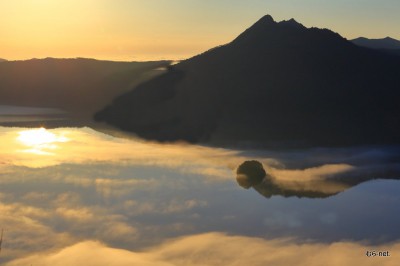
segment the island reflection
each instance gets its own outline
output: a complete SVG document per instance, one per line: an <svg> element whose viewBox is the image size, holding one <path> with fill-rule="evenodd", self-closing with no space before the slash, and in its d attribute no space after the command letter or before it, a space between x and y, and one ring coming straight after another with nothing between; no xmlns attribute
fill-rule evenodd
<svg viewBox="0 0 400 266"><path fill-rule="evenodd" d="M262 164L254 159L250 161L246 161L239 165L236 171L236 179L238 184L242 187L246 189L252 188L264 197L268 198L275 196L306 198L325 198L336 195L352 187L364 182L376 179L392 179L396 180L400 179L400 166L396 164L384 168L378 167L362 171L358 171L353 167L346 165L333 165L313 169L308 171L310 175L305 178L299 178L290 180L290 179L279 178L279 176L273 176L265 171ZM329 170L329 168L336 169L336 173L328 172L324 174L324 169ZM312 171L321 173L314 175Z"/></svg>

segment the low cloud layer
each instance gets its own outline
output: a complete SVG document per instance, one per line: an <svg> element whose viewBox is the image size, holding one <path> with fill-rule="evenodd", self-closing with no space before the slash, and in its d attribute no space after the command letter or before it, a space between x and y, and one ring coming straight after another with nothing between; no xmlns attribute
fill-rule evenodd
<svg viewBox="0 0 400 266"><path fill-rule="evenodd" d="M225 265L245 265L262 266L267 265L284 266L288 265L311 266L325 265L330 266L355 265L372 265L393 266L398 265L400 247L400 243L395 243L378 246L369 246L362 243L350 242L338 242L330 244L312 243L297 243L289 239L266 240L258 238L239 236L232 236L220 233L209 233L197 235L187 236L168 241L163 244L149 248L144 251L136 252L108 247L98 242L91 241L81 242L51 253L43 253L12 261L5 266L41 265L46 266L82 265L95 266L129 266L133 265L156 266L165 266L180 265L184 266ZM389 257L366 257L366 251L389 251Z"/></svg>
<svg viewBox="0 0 400 266"><path fill-rule="evenodd" d="M227 179L232 178L232 170L244 157L239 156L238 152L224 149L216 149L192 145L176 144L167 145L145 142L135 139L116 138L87 128L77 129L62 128L49 130L31 130L19 128L8 128L0 127L1 138L0 147L0 166L23 166L31 168L40 168L54 166L66 163L84 164L89 163L108 163L165 167L175 169L185 173L196 173L219 179ZM29 143L29 135L36 137L39 132L43 137L43 143ZM21 133L28 141L21 141ZM49 136L53 137L51 141L44 138Z"/></svg>
<svg viewBox="0 0 400 266"><path fill-rule="evenodd" d="M366 181L377 178L399 178L398 153L394 148L376 147L337 149L318 149L291 151L240 151L180 144L166 145L110 136L88 128L47 130L42 143L29 140L29 136L23 141L18 139L23 128L0 128L0 227L5 229L0 264L19 265L31 265L66 265L75 256L78 265L88 257L96 265L107 262L111 265L147 265L218 265L222 259L233 265L257 265L258 261L278 264L286 259L266 256L287 248L290 255L297 256L296 249L307 247L315 253L334 256L326 252L346 238L356 252L368 247L355 241L369 241L383 248L396 248L390 243L400 238L397 228L400 221L398 213L399 187L396 181L368 182L355 186L359 180ZM238 187L235 180L235 168L245 160L259 160L275 181L293 189L318 189L327 193L345 192L323 201L276 196L266 199L256 193ZM264 240L249 236L259 236L265 239L280 239L291 236L307 243ZM243 259L238 255L240 247L253 245L256 252L241 249ZM111 255L115 261L102 260L102 253ZM201 234L207 232L225 232L221 233ZM337 180L347 181L338 185ZM309 240L319 244L307 244ZM346 193L353 186L353 192Z"/></svg>

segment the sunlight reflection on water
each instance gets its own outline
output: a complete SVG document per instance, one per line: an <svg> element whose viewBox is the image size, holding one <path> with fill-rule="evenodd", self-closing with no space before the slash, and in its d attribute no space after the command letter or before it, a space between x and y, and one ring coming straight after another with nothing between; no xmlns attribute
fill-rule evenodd
<svg viewBox="0 0 400 266"><path fill-rule="evenodd" d="M394 180L359 183L377 178L398 178L400 171L397 149L392 147L377 147L283 151L242 151L182 144L157 144L133 138L118 138L87 128L28 129L0 127L0 227L6 228L0 263L10 261L10 265L25 265L30 263L46 265L71 265L70 258L85 265L85 254L96 254L99 259L92 262L96 265L131 265L137 263L144 265L217 265L219 257L230 256L230 263L255 265L269 262L282 266L289 257L281 255L281 261L268 261L269 256L259 256L266 251L285 254L303 248L305 253L321 254L317 259L323 261L334 252L346 254L351 246L353 252L342 258L347 259L355 258L354 254L368 248L364 243L370 243L393 252L399 249L400 232L396 229L400 219L397 211L400 198L400 183ZM265 199L267 192L256 194L254 189L244 190L235 183L235 168L246 160L258 160L270 175L273 183L297 193L297 197L285 198L285 194L273 193L271 198ZM211 250L216 254L212 259L196 261L189 250L196 250L207 257ZM312 190L334 196L322 200L314 199L304 191ZM243 246L253 246L254 253L240 254ZM122 260L112 263L106 261L109 256L117 256ZM132 252L122 249L146 249L144 252ZM366 265L364 261L358 257L352 262ZM299 257L291 256L292 261L298 261Z"/></svg>
<svg viewBox="0 0 400 266"><path fill-rule="evenodd" d="M54 155L54 153L48 151L50 150L54 150L58 148L56 143L65 142L69 141L69 139L62 135L57 135L49 131L44 128L37 129L33 129L20 131L17 140L30 148L22 151L24 152L33 153L39 155Z"/></svg>
<svg viewBox="0 0 400 266"><path fill-rule="evenodd" d="M8 158L9 164L32 167L44 167L68 163L74 163L103 162L121 164L144 165L160 165L173 168L182 167L182 171L193 171L223 178L231 178L233 169L244 158L237 156L237 152L223 149L216 149L191 145L177 144L164 145L155 143L148 143L140 140L115 138L105 134L97 132L89 128L75 129L77 128L36 129L0 128L3 133L0 145L0 154L4 158ZM28 154L23 154L17 151L23 151ZM50 156L35 156L37 155L52 155Z"/></svg>

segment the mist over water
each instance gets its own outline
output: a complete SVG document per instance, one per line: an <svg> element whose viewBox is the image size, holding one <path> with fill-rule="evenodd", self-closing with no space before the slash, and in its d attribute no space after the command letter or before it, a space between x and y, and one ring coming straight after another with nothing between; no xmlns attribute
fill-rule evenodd
<svg viewBox="0 0 400 266"><path fill-rule="evenodd" d="M400 250L398 225L400 221L398 210L400 194L398 147L317 148L302 150L275 151L271 150L245 151L180 144L157 144L133 138L119 138L87 128L16 128L0 127L0 226L5 229L0 260L5 265L41 264L46 265L73 265L72 259L84 263L90 256L92 265L131 265L137 263L144 265L218 265L222 257L229 263L259 265L267 263L283 265L289 260L295 262L301 256L293 250L302 249L302 254L317 254L312 261L315 265L333 255L338 256L346 263L371 263L363 253L370 249L390 250L395 255ZM254 188L244 189L236 183L236 168L246 160L258 160L271 178L274 185L295 192L289 195L278 191L267 197ZM311 197L309 191L325 193L326 197ZM382 263L389 265L396 260L394 255ZM277 253L274 257L267 256L265 251Z"/></svg>

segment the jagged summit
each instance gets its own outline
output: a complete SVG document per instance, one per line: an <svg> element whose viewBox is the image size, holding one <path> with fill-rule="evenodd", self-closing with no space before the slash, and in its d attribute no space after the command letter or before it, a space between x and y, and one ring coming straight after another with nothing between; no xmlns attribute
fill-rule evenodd
<svg viewBox="0 0 400 266"><path fill-rule="evenodd" d="M288 20L283 20L279 22L276 22L271 15L265 15L249 28L249 29L254 28L258 28L265 27L278 26L280 25L289 26L297 28L306 28L304 25L298 22L293 18L292 18Z"/></svg>
<svg viewBox="0 0 400 266"><path fill-rule="evenodd" d="M269 14L263 17L232 41L231 45L245 49L254 49L262 54L265 49L276 47L280 49L296 46L308 49L319 49L322 47L337 47L332 49L334 50L340 47L347 47L351 44L338 34L328 29L308 28L301 24L294 19L284 20L277 23Z"/></svg>
<svg viewBox="0 0 400 266"><path fill-rule="evenodd" d="M296 20L292 18L289 20L284 20L278 23L278 24L288 26L299 28L307 28L304 25L296 21Z"/></svg>

